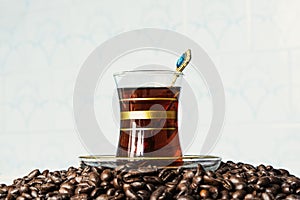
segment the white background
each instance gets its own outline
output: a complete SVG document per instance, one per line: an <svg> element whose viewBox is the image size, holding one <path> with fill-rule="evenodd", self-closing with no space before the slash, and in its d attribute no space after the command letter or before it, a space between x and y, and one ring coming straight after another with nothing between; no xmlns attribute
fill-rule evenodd
<svg viewBox="0 0 300 200"><path fill-rule="evenodd" d="M148 27L170 29L186 35L201 45L207 52L217 66L224 83L227 103L226 120L222 136L212 154L219 155L225 160L242 161L257 165L261 163L273 165L277 168L285 168L295 175L300 175L300 42L300 1L294 0L287 1L283 0L272 1L262 0L175 1L171 0L160 1L156 0L140 1L89 1L67 0L37 1L26 0L20 1L0 0L0 182L10 183L13 179L24 175L35 168L65 169L72 165L78 166L78 155L87 154L76 132L73 118L72 97L76 77L83 62L94 49L103 42L116 35L129 30Z"/></svg>

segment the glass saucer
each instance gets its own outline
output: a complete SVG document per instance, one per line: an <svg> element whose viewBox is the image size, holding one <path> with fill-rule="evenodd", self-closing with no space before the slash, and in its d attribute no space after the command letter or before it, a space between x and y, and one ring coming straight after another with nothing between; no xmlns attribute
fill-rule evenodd
<svg viewBox="0 0 300 200"><path fill-rule="evenodd" d="M135 157L131 158L125 157L118 157L111 155L90 155L88 156L80 156L79 158L81 163L80 163L82 167L89 166L99 167L100 166L110 168L115 168L118 166L127 164L136 167L141 167L151 165L156 166L159 168L176 168L180 167L187 168L196 168L200 163L205 170L210 170L215 171L219 166L221 162L221 157L211 156L187 155L180 157Z"/></svg>

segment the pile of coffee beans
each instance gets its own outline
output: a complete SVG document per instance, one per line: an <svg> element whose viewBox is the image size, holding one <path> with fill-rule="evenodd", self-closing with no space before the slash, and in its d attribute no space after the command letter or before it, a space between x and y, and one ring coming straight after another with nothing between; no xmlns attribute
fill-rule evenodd
<svg viewBox="0 0 300 200"><path fill-rule="evenodd" d="M79 200L92 199L100 200L125 199L141 200L146 199L154 200L173 199L185 200L208 199L243 199L247 200L260 199L266 200L277 199L285 199L290 200L300 199L300 179L290 174L287 170L281 169L275 169L271 166L260 165L256 167L249 164L229 162L224 163L214 172L204 170L201 165L193 169L173 168L158 168L154 166L148 166L133 168L134 166L130 164L119 166L114 169L102 167L81 167L77 168L71 167L67 170L55 171L51 172L48 170L40 171L36 169L24 177L14 180L12 185L0 184L0 199L5 199L10 200L15 199L19 200L32 199L50 199L54 200L63 199Z"/></svg>

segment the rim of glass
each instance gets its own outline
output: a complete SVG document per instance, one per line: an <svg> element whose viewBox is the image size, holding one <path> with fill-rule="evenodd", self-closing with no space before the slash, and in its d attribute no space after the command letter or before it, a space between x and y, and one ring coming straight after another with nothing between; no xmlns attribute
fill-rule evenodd
<svg viewBox="0 0 300 200"><path fill-rule="evenodd" d="M113 72L113 76L123 76L133 74L137 74L141 73L146 74L159 75L164 74L168 74L180 76L185 75L181 72L170 70L129 70L127 71L122 71L114 73Z"/></svg>
<svg viewBox="0 0 300 200"><path fill-rule="evenodd" d="M79 159L86 160L93 160L97 159L102 160L100 159L109 160L148 160L165 160L178 159L178 158L195 160L199 159L210 160L221 160L221 157L209 155L187 155L176 157L119 157L112 155L88 155L86 156L79 156Z"/></svg>

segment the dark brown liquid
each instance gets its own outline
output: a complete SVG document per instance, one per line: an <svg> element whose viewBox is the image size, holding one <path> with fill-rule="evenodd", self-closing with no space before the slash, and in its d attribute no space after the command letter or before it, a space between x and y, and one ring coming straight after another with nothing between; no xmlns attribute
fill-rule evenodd
<svg viewBox="0 0 300 200"><path fill-rule="evenodd" d="M125 119L121 117L120 132L117 156L134 157L180 157L182 154L178 134L178 124L177 120L178 102L180 87L143 87L141 88L118 88L118 93L120 100L120 112L137 111L156 111L169 112L173 116L154 117L156 118L150 117L152 119Z"/></svg>

